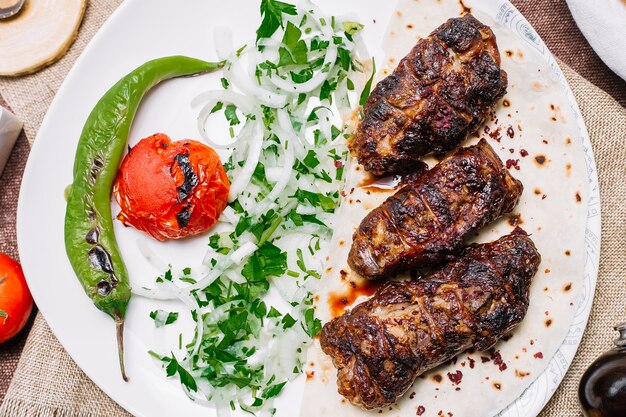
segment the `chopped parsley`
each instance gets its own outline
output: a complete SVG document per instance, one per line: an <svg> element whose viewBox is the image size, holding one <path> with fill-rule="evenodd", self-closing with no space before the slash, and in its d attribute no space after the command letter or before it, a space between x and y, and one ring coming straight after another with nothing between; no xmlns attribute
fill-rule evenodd
<svg viewBox="0 0 626 417"><path fill-rule="evenodd" d="M175 357L173 353L171 358L164 357L162 360L167 363L166 368L167 377L171 377L178 374L181 384L188 388L191 392L192 391L196 392L198 388L195 380L187 370L179 364Z"/></svg>
<svg viewBox="0 0 626 417"><path fill-rule="evenodd" d="M292 327L297 321L289 314L285 314L287 315L284 315L281 321L281 322L283 329L288 329Z"/></svg>
<svg viewBox="0 0 626 417"><path fill-rule="evenodd" d="M290 196L290 198L294 198L298 201L302 203L307 203L314 207L321 207L323 211L332 213L335 209L337 204L334 199L326 195L320 193L316 193L300 189L298 189L293 196Z"/></svg>
<svg viewBox="0 0 626 417"><path fill-rule="evenodd" d="M303 163L309 168L313 169L319 165L320 163L319 159L317 158L316 154L317 153L312 150L310 150L307 154L305 158L303 159Z"/></svg>
<svg viewBox="0 0 626 417"><path fill-rule="evenodd" d="M272 276L281 276L287 271L287 253L282 251L270 242L267 242L257 250L254 255L249 258L242 270L242 275L250 282L263 282L267 283L267 277Z"/></svg>
<svg viewBox="0 0 626 417"><path fill-rule="evenodd" d="M373 79L375 75L376 71L376 66L374 57L372 57L372 71L370 77L366 83L362 92L360 96L359 103L362 107L365 103L369 97L372 85Z"/></svg>
<svg viewBox="0 0 626 417"><path fill-rule="evenodd" d="M296 6L276 0L261 0L260 11L263 18L261 25L257 30L257 41L262 38L266 38L270 37L275 33L277 29L283 25L283 14L292 15L297 15Z"/></svg>
<svg viewBox="0 0 626 417"><path fill-rule="evenodd" d="M222 109L223 107L223 102L219 101L214 105L214 106L211 111L211 113L214 113Z"/></svg>
<svg viewBox="0 0 626 417"><path fill-rule="evenodd" d="M303 226L305 222L315 224L326 227L325 223L318 219L316 215L312 214L301 214L299 213L294 209L288 213L287 218L291 220L295 226Z"/></svg>
<svg viewBox="0 0 626 417"><path fill-rule="evenodd" d="M342 25L345 32L347 36L350 36L349 39L352 40L351 37L360 31L364 28L364 25L357 22L347 21L346 22L342 22Z"/></svg>
<svg viewBox="0 0 626 417"><path fill-rule="evenodd" d="M156 328L160 328L173 323L178 319L179 313L177 312L167 312L163 310L159 309L153 311L148 314L154 320Z"/></svg>
<svg viewBox="0 0 626 417"><path fill-rule="evenodd" d="M276 396L279 395L286 383L286 381L284 381L284 382L272 385L265 389L261 394L262 398L268 399Z"/></svg>
<svg viewBox="0 0 626 417"><path fill-rule="evenodd" d="M302 31L292 23L288 21L282 41L283 44L286 45L287 49L283 47L279 48L280 59L279 60L279 66L294 64L306 64L308 59L307 55L308 51L308 48L305 41L301 39Z"/></svg>
<svg viewBox="0 0 626 417"><path fill-rule="evenodd" d="M305 278L309 277L313 277L318 279L322 276L316 271L312 269L307 269L303 257L302 249L298 248L296 249L297 257L297 264L301 271L305 273L306 274Z"/></svg>
<svg viewBox="0 0 626 417"><path fill-rule="evenodd" d="M306 332L310 337L314 337L320 332L322 327L320 320L314 317L315 310L312 308L305 310L305 323L303 327Z"/></svg>
<svg viewBox="0 0 626 417"><path fill-rule="evenodd" d="M231 126L237 125L241 122L240 121L237 115L237 107L231 104L226 106L225 111L225 116L226 118L229 122Z"/></svg>

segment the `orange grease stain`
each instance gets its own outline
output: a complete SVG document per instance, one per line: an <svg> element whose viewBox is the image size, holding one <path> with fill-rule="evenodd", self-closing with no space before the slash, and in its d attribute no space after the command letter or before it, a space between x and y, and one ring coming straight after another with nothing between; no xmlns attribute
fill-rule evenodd
<svg viewBox="0 0 626 417"><path fill-rule="evenodd" d="M372 281L364 280L359 283L358 284L352 280L348 289L344 292L333 292L329 293L328 300L332 317L336 317L344 313L346 308L352 305L359 296L369 296L373 295L379 285Z"/></svg>

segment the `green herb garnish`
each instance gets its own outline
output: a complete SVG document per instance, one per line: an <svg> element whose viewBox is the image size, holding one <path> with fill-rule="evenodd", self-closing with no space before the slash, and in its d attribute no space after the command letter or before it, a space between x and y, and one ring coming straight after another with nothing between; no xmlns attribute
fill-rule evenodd
<svg viewBox="0 0 626 417"><path fill-rule="evenodd" d="M167 312L163 310L159 309L153 311L149 313L150 318L154 320L156 328L160 328L173 323L178 319L179 313L177 312Z"/></svg>
<svg viewBox="0 0 626 417"><path fill-rule="evenodd" d="M172 353L172 358L163 358L162 361L167 362L166 371L168 377L173 376L178 373L181 384L188 388L190 390L196 392L197 390L197 385L195 379L191 375L185 368L180 365Z"/></svg>
<svg viewBox="0 0 626 417"><path fill-rule="evenodd" d="M283 19L282 14L294 15L298 14L294 5L275 0L261 0L260 11L263 18L261 25L257 30L257 41L262 38L266 38L270 37L275 33L277 29L283 25Z"/></svg>
<svg viewBox="0 0 626 417"><path fill-rule="evenodd" d="M370 77L366 83L363 90L360 95L359 104L362 106L364 106L370 94L373 80L374 77L376 72L376 66L374 57L372 57L372 71Z"/></svg>

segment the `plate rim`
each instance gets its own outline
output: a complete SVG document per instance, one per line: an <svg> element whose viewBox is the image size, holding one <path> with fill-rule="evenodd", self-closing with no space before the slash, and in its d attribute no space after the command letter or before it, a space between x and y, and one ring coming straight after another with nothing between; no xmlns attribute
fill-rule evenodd
<svg viewBox="0 0 626 417"><path fill-rule="evenodd" d="M535 417L542 411L555 393L570 367L582 340L591 313L599 271L599 264L601 240L601 201L597 168L590 138L584 119L572 90L558 62L541 37L520 11L508 0L500 0L497 6L498 13L494 17L501 24L516 32L518 36L540 53L549 65L553 73L564 88L569 102L574 113L581 136L587 171L589 191L587 206L587 222L585 232L585 259L583 285L587 292L581 291L575 313L567 335L542 374L525 389L520 396L494 417ZM544 396L539 396L543 389Z"/></svg>
<svg viewBox="0 0 626 417"><path fill-rule="evenodd" d="M598 183L597 168L590 138L576 99L558 63L541 38L519 10L508 0L493 2L489 0L475 0L470 3L495 3L499 14L493 17L501 24L505 25L537 50L547 62L565 90L576 119L582 140L589 183L588 212L585 234L585 275L582 282L588 289L588 294L581 294L570 330L563 343L551 359L545 370L520 396L497 415L497 417L534 417L543 409L555 392L569 368L583 337L591 311L598 276L601 239L601 219L600 192ZM20 242L26 243L27 239L23 232L25 198L27 179L34 175L35 171L31 157L39 148L39 132L44 131L50 121L50 110L71 83L74 73L81 67L87 51L103 37L107 27L132 4L133 0L128 0L121 3L102 25L87 45L66 76L54 97L42 122L31 148L22 179L17 209L17 218L16 222L18 249L21 258L24 251ZM114 391L102 386L84 369L57 336L56 325L45 321L52 332L68 354L87 376L114 401L132 414L142 415L132 402L120 400ZM537 397L538 392L544 394L542 398ZM33 294L36 302L38 297Z"/></svg>

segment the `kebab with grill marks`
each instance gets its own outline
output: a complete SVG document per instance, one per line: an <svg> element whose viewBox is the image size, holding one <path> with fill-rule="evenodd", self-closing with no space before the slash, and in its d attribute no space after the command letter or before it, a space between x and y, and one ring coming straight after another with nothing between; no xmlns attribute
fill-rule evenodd
<svg viewBox="0 0 626 417"><path fill-rule="evenodd" d="M420 40L406 57L402 59L393 73L378 83L366 102L363 110L364 116L350 145L350 149L367 171L375 175L410 172L419 162L419 158L430 153L444 153L456 147L483 122L488 113L505 93L507 86L507 73L500 69L500 57L495 36L490 28L469 14L462 17L450 19L430 34L428 38Z"/></svg>
<svg viewBox="0 0 626 417"><path fill-rule="evenodd" d="M484 139L476 145L459 149L434 167L410 182L372 211L365 217L354 234L352 246L347 260L353 270L368 279L379 279L408 269L432 266L451 259L463 244L463 240L470 232L491 222L514 209L523 190L522 182L512 177L492 148Z"/></svg>
<svg viewBox="0 0 626 417"><path fill-rule="evenodd" d="M367 409L378 408L394 403L413 383L420 374L450 359L472 346L478 350L486 350L521 322L527 311L530 282L538 268L541 258L532 240L519 227L511 234L491 243L471 246L457 259L440 270L418 280L387 283L368 300L329 322L322 329L320 341L322 350L329 355L338 371L338 392L354 404Z"/></svg>

